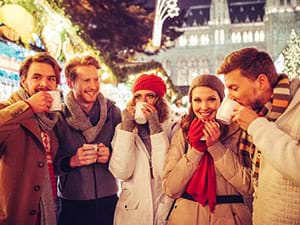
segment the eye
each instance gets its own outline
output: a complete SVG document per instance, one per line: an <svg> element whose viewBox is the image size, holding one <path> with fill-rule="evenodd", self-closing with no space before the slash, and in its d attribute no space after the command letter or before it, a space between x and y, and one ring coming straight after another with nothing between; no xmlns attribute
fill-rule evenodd
<svg viewBox="0 0 300 225"><path fill-rule="evenodd" d="M237 91L238 89L238 87L237 86L233 86L229 88L233 91Z"/></svg>
<svg viewBox="0 0 300 225"><path fill-rule="evenodd" d="M196 98L192 100L194 101L192 102L200 103L201 101L201 99L200 98Z"/></svg>
<svg viewBox="0 0 300 225"><path fill-rule="evenodd" d="M134 94L134 99L138 100L141 99L142 96L139 94L135 95Z"/></svg>
<svg viewBox="0 0 300 225"><path fill-rule="evenodd" d="M212 97L207 100L210 102L215 102L217 99L214 97Z"/></svg>
<svg viewBox="0 0 300 225"><path fill-rule="evenodd" d="M153 99L157 96L154 94L147 94L146 97L148 99Z"/></svg>
<svg viewBox="0 0 300 225"><path fill-rule="evenodd" d="M31 79L39 80L41 77L37 75L35 75L31 77L33 78Z"/></svg>
<svg viewBox="0 0 300 225"><path fill-rule="evenodd" d="M53 82L56 82L56 77L49 77L49 80Z"/></svg>

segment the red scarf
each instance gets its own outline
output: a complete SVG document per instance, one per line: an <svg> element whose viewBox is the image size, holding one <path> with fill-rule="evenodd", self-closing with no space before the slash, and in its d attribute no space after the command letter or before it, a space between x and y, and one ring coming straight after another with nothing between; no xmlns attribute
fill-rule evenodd
<svg viewBox="0 0 300 225"><path fill-rule="evenodd" d="M193 198L203 206L204 206L208 203L209 208L211 212L213 212L216 204L216 176L214 162L212 157L209 153L206 148L203 156L199 163L199 164L190 181L186 190L188 194L192 195Z"/></svg>

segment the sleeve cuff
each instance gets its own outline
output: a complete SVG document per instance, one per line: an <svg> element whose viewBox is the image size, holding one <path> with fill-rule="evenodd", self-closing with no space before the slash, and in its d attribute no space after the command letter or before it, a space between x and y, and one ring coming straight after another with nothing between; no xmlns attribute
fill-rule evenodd
<svg viewBox="0 0 300 225"><path fill-rule="evenodd" d="M189 148L186 155L187 159L191 162L196 165L198 165L201 159L204 154L203 152L200 152L196 150L191 147L189 147Z"/></svg>
<svg viewBox="0 0 300 225"><path fill-rule="evenodd" d="M255 134L255 133L259 127L262 127L264 123L269 122L266 118L262 117L260 117L251 122L247 130L248 134L252 135L253 137Z"/></svg>
<svg viewBox="0 0 300 225"><path fill-rule="evenodd" d="M210 153L214 160L215 161L217 161L219 159L225 154L226 150L221 142L218 142L208 148L208 152Z"/></svg>

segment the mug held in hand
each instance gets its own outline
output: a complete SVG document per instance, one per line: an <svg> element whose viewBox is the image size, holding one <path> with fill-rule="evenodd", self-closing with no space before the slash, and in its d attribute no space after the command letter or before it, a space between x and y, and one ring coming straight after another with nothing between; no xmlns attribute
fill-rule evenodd
<svg viewBox="0 0 300 225"><path fill-rule="evenodd" d="M218 110L217 109L216 119L225 124L228 125L232 122L232 113L234 109L239 103L233 100L228 98L224 98Z"/></svg>
<svg viewBox="0 0 300 225"><path fill-rule="evenodd" d="M135 111L135 118L134 116L136 123L141 124L145 124L147 121L147 119L146 119L144 114L142 110L141 110L143 106L146 103L144 102L137 102L135 108L136 106Z"/></svg>

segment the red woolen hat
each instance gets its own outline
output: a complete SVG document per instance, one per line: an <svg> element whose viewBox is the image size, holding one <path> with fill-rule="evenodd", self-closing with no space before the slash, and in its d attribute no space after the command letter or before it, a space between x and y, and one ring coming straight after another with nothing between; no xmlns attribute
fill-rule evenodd
<svg viewBox="0 0 300 225"><path fill-rule="evenodd" d="M165 95L166 91L166 85L164 81L158 76L153 74L147 75L149 74L143 74L136 79L133 85L132 91L135 92L139 90L150 90L154 92L161 97L162 97Z"/></svg>

